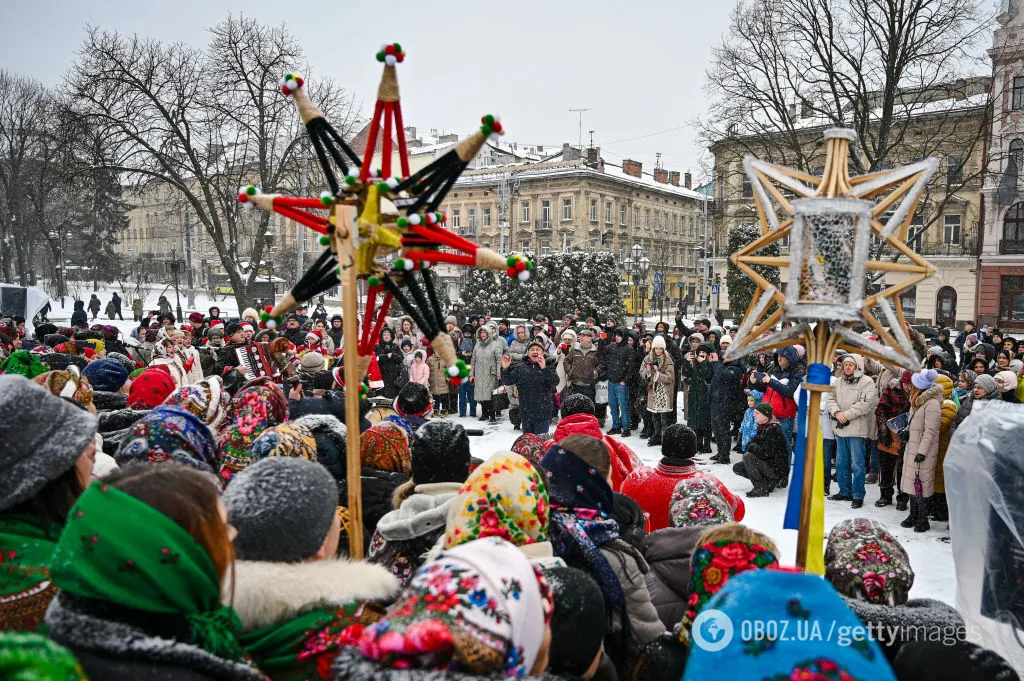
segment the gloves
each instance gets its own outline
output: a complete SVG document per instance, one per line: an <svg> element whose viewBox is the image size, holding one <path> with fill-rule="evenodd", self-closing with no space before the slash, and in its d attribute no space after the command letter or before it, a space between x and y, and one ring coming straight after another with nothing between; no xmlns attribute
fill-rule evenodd
<svg viewBox="0 0 1024 681"><path fill-rule="evenodd" d="M914 458L914 462L919 464L925 461L925 455L921 454L917 454Z"/></svg>

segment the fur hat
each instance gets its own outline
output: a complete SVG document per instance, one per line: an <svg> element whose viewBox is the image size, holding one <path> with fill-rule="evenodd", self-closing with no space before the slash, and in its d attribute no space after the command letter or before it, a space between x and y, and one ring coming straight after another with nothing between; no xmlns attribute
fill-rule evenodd
<svg viewBox="0 0 1024 681"><path fill-rule="evenodd" d="M692 428L684 424L672 424L664 429L661 448L662 456L675 459L688 460L695 456L697 448L697 440L695 432Z"/></svg>
<svg viewBox="0 0 1024 681"><path fill-rule="evenodd" d="M0 442L4 443L0 450L0 512L5 511L32 497L71 468L94 438L98 418L71 402L57 397L44 388L19 375L0 375Z"/></svg>
<svg viewBox="0 0 1024 681"><path fill-rule="evenodd" d="M659 349L666 350L666 342L664 336L660 335L656 335L652 341L652 349Z"/></svg>
<svg viewBox="0 0 1024 681"><path fill-rule="evenodd" d="M238 531L233 543L238 559L271 562L299 562L312 557L321 548L331 528L338 500L338 490L334 479L323 466L302 458L272 456L252 464L233 478L222 497L230 522Z"/></svg>
<svg viewBox="0 0 1024 681"><path fill-rule="evenodd" d="M939 374L935 369L922 369L922 370L914 374L911 379L912 384L920 390L925 390L931 387L935 382Z"/></svg>
<svg viewBox="0 0 1024 681"><path fill-rule="evenodd" d="M400 390L394 402L394 408L400 415L419 416L424 416L430 412L432 405L428 388L422 384L410 381Z"/></svg>
<svg viewBox="0 0 1024 681"><path fill-rule="evenodd" d="M192 413L176 406L160 405L133 424L121 440L115 458L119 466L139 462L154 464L169 462L181 463L208 473L215 474L219 471L221 460L214 434L204 422Z"/></svg>
<svg viewBox="0 0 1024 681"><path fill-rule="evenodd" d="M733 510L713 481L706 478L686 478L675 485L669 506L669 519L671 527L706 527L734 521Z"/></svg>
<svg viewBox="0 0 1024 681"><path fill-rule="evenodd" d="M411 451L411 464L412 480L416 485L447 482L463 483L469 475L470 455L470 442L465 430L460 424L450 420L426 421L416 432Z"/></svg>

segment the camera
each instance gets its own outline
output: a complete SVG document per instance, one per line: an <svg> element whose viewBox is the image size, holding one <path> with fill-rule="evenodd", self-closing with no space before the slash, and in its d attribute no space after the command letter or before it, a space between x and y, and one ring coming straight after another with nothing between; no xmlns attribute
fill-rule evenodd
<svg viewBox="0 0 1024 681"><path fill-rule="evenodd" d="M849 420L845 423L838 420L834 415L829 415L833 422L833 430L839 430L844 428L849 425Z"/></svg>

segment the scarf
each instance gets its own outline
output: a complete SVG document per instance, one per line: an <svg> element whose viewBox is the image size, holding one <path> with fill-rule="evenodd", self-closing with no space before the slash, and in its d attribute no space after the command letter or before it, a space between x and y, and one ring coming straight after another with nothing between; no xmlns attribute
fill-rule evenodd
<svg viewBox="0 0 1024 681"><path fill-rule="evenodd" d="M552 595L544 578L523 553L511 544L494 536L465 544L441 553L436 560L421 568L381 621L368 627L352 626L342 633L343 645L357 645L362 655L387 667L449 670L482 676L497 672L512 677L522 677L529 673L537 659L553 608Z"/></svg>
<svg viewBox="0 0 1024 681"><path fill-rule="evenodd" d="M0 364L0 373L13 374L19 374L31 379L48 371L48 367L40 361L38 357L25 350L16 350Z"/></svg>
<svg viewBox="0 0 1024 681"><path fill-rule="evenodd" d="M220 454L212 431L200 418L180 407L161 405L151 411L130 427L121 441L115 457L120 466L130 462L163 463L172 461L185 464L198 470L216 475L220 468Z"/></svg>
<svg viewBox="0 0 1024 681"><path fill-rule="evenodd" d="M449 548L485 537L499 537L518 546L522 546L547 541L549 501L547 488L543 478L527 459L511 452L498 452L474 471L459 490L449 507L447 518L444 547Z"/></svg>
<svg viewBox="0 0 1024 681"><path fill-rule="evenodd" d="M691 559L690 596L687 610L683 618L679 636L680 641L689 645L692 625L697 616L707 603L712 599L731 577L745 571L779 566L776 558L767 548L738 540L724 539L704 544L694 553Z"/></svg>
<svg viewBox="0 0 1024 681"><path fill-rule="evenodd" d="M287 420L288 416L288 404L283 392L269 377L262 377L249 382L243 386L233 398L228 408L219 444L223 458L222 478L229 479L242 470L251 462L249 451L253 443L263 431Z"/></svg>
<svg viewBox="0 0 1024 681"><path fill-rule="evenodd" d="M669 507L670 526L675 527L708 527L734 521L733 511L715 484L706 478L689 478L680 481L674 488Z"/></svg>
<svg viewBox="0 0 1024 681"><path fill-rule="evenodd" d="M596 579L609 607L618 612L625 613L625 596L620 580L600 550L601 546L619 538L619 526L612 517L614 498L610 487L589 464L571 452L555 444L550 447L540 463L548 473L552 514L550 532L555 554L571 565L584 566Z"/></svg>
<svg viewBox="0 0 1024 681"><path fill-rule="evenodd" d="M543 440L537 436L531 433L524 433L515 440L511 447L511 451L522 456L534 464L539 464L545 452L545 444Z"/></svg>
<svg viewBox="0 0 1024 681"><path fill-rule="evenodd" d="M0 621L15 625L20 630L36 630L42 623L42 617L49 598L37 608L29 606L28 600L42 598L47 591L54 592L49 575L50 559L61 528L56 525L45 527L34 516L7 514L0 516Z"/></svg>
<svg viewBox="0 0 1024 681"><path fill-rule="evenodd" d="M235 611L220 604L220 582L212 559L199 543L177 523L142 501L100 481L94 481L74 505L52 556L51 575L55 585L69 593L145 612L181 614L191 627L191 643L220 658L235 661L242 660L243 651L236 637L241 625Z"/></svg>
<svg viewBox="0 0 1024 681"><path fill-rule="evenodd" d="M67 649L40 635L31 633L0 632L0 678L15 681L87 681L87 677L76 659Z"/></svg>
<svg viewBox="0 0 1024 681"><path fill-rule="evenodd" d="M286 456L303 458L313 461L317 461L317 442L311 430L304 424L292 421L288 421L266 430L254 441L250 450L250 455L253 462L271 456Z"/></svg>
<svg viewBox="0 0 1024 681"><path fill-rule="evenodd" d="M230 393L224 388L222 379L217 376L211 376L201 381L178 388L164 400L164 404L169 405L180 406L198 417L213 429L217 429L225 415L231 399Z"/></svg>
<svg viewBox="0 0 1024 681"><path fill-rule="evenodd" d="M411 463L409 441L405 431L399 426L390 423L386 424L382 423L367 430L360 435L360 457L362 466L382 471L402 473L407 476L411 470Z"/></svg>
<svg viewBox="0 0 1024 681"><path fill-rule="evenodd" d="M84 407L88 407L93 402L93 390L89 380L82 375L78 367L70 367L65 370L56 370L41 374L32 379L36 383L43 386L54 395L67 398Z"/></svg>

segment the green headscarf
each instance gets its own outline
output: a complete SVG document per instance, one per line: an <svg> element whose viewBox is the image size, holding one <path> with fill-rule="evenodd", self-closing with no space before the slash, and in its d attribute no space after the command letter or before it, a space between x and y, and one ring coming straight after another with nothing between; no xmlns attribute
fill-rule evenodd
<svg viewBox="0 0 1024 681"><path fill-rule="evenodd" d="M13 374L19 374L31 379L50 370L45 364L40 361L38 357L25 350L17 350L0 364L0 373Z"/></svg>
<svg viewBox="0 0 1024 681"><path fill-rule="evenodd" d="M38 519L32 516L8 513L0 515L0 601L9 603L20 600L23 605L33 601L32 612L19 612L17 628L35 630L42 628L42 617L49 600L40 601L42 594L49 593L51 598L56 589L48 584L50 577L48 570L55 545L61 529L57 524L46 526ZM0 621L2 618L2 608L0 608Z"/></svg>
<svg viewBox="0 0 1024 681"><path fill-rule="evenodd" d="M203 547L177 523L150 506L130 495L100 481L94 481L73 506L52 557L51 578L59 588L75 595L112 603L144 612L181 614L191 626L191 643L222 659L241 661L243 654L235 635L242 627L235 611L220 604L220 583L213 561Z"/></svg>
<svg viewBox="0 0 1024 681"><path fill-rule="evenodd" d="M30 633L0 633L0 677L6 681L87 681L87 677L73 655L63 647L41 635Z"/></svg>

